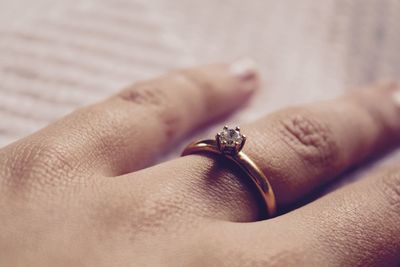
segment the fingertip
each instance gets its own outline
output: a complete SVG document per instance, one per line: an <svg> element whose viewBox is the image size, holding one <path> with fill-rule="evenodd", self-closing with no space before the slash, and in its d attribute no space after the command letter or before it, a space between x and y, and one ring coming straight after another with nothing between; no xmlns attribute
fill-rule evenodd
<svg viewBox="0 0 400 267"><path fill-rule="evenodd" d="M192 81L196 85L195 92L202 94L205 96L203 104L207 107L207 113L213 112L216 115L224 114L227 112L232 112L244 104L260 87L260 75L256 63L250 59L241 59L231 62L233 63L219 63L206 65L190 69L186 69L180 72L186 80Z"/></svg>
<svg viewBox="0 0 400 267"><path fill-rule="evenodd" d="M394 84L394 89L392 93L392 97L394 104L398 107L400 107L400 85L397 83Z"/></svg>
<svg viewBox="0 0 400 267"><path fill-rule="evenodd" d="M229 69L232 75L236 77L241 80L245 80L253 78L257 73L257 66L254 60L253 60L249 58L245 58L237 60L230 64L230 68Z"/></svg>
<svg viewBox="0 0 400 267"><path fill-rule="evenodd" d="M229 65L229 72L238 83L238 89L245 93L254 93L260 86L260 78L259 71L257 65L254 60L248 58L244 58L235 61Z"/></svg>

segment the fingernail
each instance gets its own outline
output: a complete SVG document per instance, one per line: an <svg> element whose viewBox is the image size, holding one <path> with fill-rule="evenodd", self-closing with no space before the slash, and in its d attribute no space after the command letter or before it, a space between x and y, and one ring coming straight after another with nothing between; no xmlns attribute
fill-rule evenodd
<svg viewBox="0 0 400 267"><path fill-rule="evenodd" d="M259 83L258 70L256 65L254 61L250 59L241 59L231 64L230 68L230 72L239 82L239 86L241 90L246 91L253 91L257 88Z"/></svg>
<svg viewBox="0 0 400 267"><path fill-rule="evenodd" d="M392 96L394 101L396 105L400 106L400 90L399 86L396 87L398 88L394 91Z"/></svg>

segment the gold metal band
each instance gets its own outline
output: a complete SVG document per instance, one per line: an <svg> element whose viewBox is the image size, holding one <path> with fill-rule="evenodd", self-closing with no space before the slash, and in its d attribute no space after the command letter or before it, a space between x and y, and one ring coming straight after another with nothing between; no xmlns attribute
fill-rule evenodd
<svg viewBox="0 0 400 267"><path fill-rule="evenodd" d="M183 152L182 156L199 153L208 152L215 154L222 155L236 164L247 174L256 185L257 188L260 192L265 203L269 217L272 217L276 215L276 202L274 193L270 184L267 178L259 167L244 153L240 151L235 155L226 154L221 152L217 145L216 140L207 139L209 140L202 140L188 145Z"/></svg>

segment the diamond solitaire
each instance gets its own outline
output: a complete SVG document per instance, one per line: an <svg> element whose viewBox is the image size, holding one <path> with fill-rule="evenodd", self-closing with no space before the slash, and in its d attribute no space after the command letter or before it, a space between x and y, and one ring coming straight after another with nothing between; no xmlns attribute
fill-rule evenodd
<svg viewBox="0 0 400 267"><path fill-rule="evenodd" d="M239 126L234 129L224 126L223 130L216 135L216 140L218 147L218 148L222 153L229 154L233 156L240 152L240 151L243 147L246 140L246 136L242 134L241 134Z"/></svg>
<svg viewBox="0 0 400 267"><path fill-rule="evenodd" d="M269 182L268 179L262 170L242 149L246 141L246 137L241 132L239 127L231 128L225 126L222 131L215 135L215 139L205 139L194 142L188 145L182 153L182 156L201 153L212 153L223 157L235 164L242 170L255 185L260 192L264 201L267 214L268 217L273 217L276 213L276 202L275 195Z"/></svg>

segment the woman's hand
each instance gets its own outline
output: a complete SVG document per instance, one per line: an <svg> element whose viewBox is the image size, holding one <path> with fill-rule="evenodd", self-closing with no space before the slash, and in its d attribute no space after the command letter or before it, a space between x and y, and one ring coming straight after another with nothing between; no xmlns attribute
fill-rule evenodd
<svg viewBox="0 0 400 267"><path fill-rule="evenodd" d="M154 80L137 84L103 102L80 110L36 133L0 150L0 266L270 266L397 266L400 262L400 168L398 164L390 168L369 173L365 178L337 190L310 203L273 219L257 222L262 206L251 183L237 168L220 157L197 155L183 157L145 169L165 150L193 130L229 113L246 101L258 86L259 78L254 68L242 62L231 65L214 65L176 72ZM351 167L398 143L400 139L400 105L392 98L398 88L392 84L360 91L339 99L286 109L241 127L248 137L244 151L253 158L269 178L277 198L278 210L282 211L299 204L306 195Z"/></svg>

